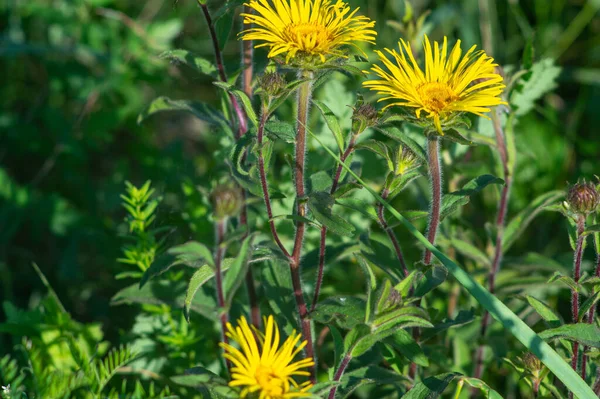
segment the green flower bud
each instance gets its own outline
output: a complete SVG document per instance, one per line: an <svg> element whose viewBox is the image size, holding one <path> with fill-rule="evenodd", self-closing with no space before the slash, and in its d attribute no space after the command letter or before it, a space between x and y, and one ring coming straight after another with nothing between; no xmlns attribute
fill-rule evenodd
<svg viewBox="0 0 600 399"><path fill-rule="evenodd" d="M379 113L372 105L368 104L364 104L360 100L356 107L353 108L354 111L352 116L353 126L353 131L357 134L361 133L369 127L376 126L379 122Z"/></svg>
<svg viewBox="0 0 600 399"><path fill-rule="evenodd" d="M243 197L240 189L232 185L219 185L212 191L210 195L215 217L219 220L237 216L243 204Z"/></svg>
<svg viewBox="0 0 600 399"><path fill-rule="evenodd" d="M523 365L531 372L534 374L542 369L543 366L540 360L533 354L529 352L522 357L522 359Z"/></svg>
<svg viewBox="0 0 600 399"><path fill-rule="evenodd" d="M394 151L393 157L394 165L394 175L397 176L404 174L413 170L419 167L421 163L420 159L416 156L412 150L406 146L398 145Z"/></svg>
<svg viewBox="0 0 600 399"><path fill-rule="evenodd" d="M571 210L577 214L586 216L595 211L596 211L600 203L600 194L594 184L583 181L571 186L567 194L567 202Z"/></svg>
<svg viewBox="0 0 600 399"><path fill-rule="evenodd" d="M270 97L278 97L283 94L284 90L287 85L285 78L281 74L274 72L268 72L261 76L258 80L258 84L261 89Z"/></svg>

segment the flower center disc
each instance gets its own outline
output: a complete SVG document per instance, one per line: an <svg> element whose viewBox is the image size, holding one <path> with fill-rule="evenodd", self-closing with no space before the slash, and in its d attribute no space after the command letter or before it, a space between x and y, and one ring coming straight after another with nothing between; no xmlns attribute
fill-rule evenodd
<svg viewBox="0 0 600 399"><path fill-rule="evenodd" d="M288 40L297 44L300 49L304 51L310 51L320 47L323 43L327 43L330 39L330 35L325 27L319 24L311 23L302 23L290 25L284 30Z"/></svg>
<svg viewBox="0 0 600 399"><path fill-rule="evenodd" d="M281 377L277 376L272 368L268 366L261 365L256 369L255 376L258 383L262 388L262 390L268 394L268 396L275 398L283 397L284 391L284 381Z"/></svg>
<svg viewBox="0 0 600 399"><path fill-rule="evenodd" d="M424 105L430 110L440 114L449 104L457 99L457 97L448 85L444 83L431 82L429 83L425 83L418 87L417 90Z"/></svg>

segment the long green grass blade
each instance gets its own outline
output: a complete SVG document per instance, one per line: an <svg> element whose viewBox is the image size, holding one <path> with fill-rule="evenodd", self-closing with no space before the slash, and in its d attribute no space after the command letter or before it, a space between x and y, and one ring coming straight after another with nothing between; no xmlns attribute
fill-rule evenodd
<svg viewBox="0 0 600 399"><path fill-rule="evenodd" d="M531 352L539 358L565 385L575 396L581 399L598 399L593 391L560 355L503 303L477 282L457 264L432 245L421 232L389 204L384 200L344 163L334 152L324 145L314 133L306 129L336 161L367 190L399 221L403 224L416 239L435 255L466 290L498 321Z"/></svg>

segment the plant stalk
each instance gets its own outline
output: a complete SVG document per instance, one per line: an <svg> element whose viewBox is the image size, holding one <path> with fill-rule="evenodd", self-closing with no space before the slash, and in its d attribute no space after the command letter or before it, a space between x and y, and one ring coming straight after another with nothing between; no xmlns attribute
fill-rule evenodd
<svg viewBox="0 0 600 399"><path fill-rule="evenodd" d="M509 167L508 150L504 132L496 110L493 110L491 115L495 133L497 145L497 149L502 163L505 185L503 186L498 206L496 222L496 244L494 250L494 256L488 279L488 289L493 295L495 292L495 281L501 266L503 250L503 242L505 225L512 183L512 174ZM483 372L483 358L484 348L481 344L477 349L475 357L475 364L474 377L480 379ZM481 323L480 332L481 338L485 337L489 325L490 317L489 312L484 312Z"/></svg>
<svg viewBox="0 0 600 399"><path fill-rule="evenodd" d="M573 279L575 283L579 282L581 275L581 266L585 237L583 233L585 229L585 218L583 215L579 215L577 221L577 235L576 246L574 255L573 274ZM571 293L572 319L573 323L577 323L579 319L579 310L580 306L579 297L579 293L576 289L572 289ZM579 342L573 342L573 354L571 364L573 370L578 371L579 355ZM573 397L573 393L569 392L569 397Z"/></svg>
<svg viewBox="0 0 600 399"><path fill-rule="evenodd" d="M278 234L273 217L272 205L269 192L263 152L265 126L269 116L267 109L265 108L262 113L258 128L257 137L257 141L259 149L258 154L258 163L259 173L264 202L266 207L267 213L269 220L269 224L272 235L277 245L287 259L288 258L291 262L291 256L283 244Z"/></svg>
<svg viewBox="0 0 600 399"><path fill-rule="evenodd" d="M249 40L242 40L242 52L243 56L242 59L243 71L242 76L243 86L243 90L249 98L252 98L253 92L252 86L253 74L253 53L254 45L253 41ZM243 5L243 11L245 14L249 14L253 13L253 9L247 5ZM252 29L252 24L243 23L243 30Z"/></svg>
<svg viewBox="0 0 600 399"><path fill-rule="evenodd" d="M215 282L217 298L217 303L219 310L219 316L221 324L221 330L222 336L221 341L225 343L230 343L226 334L226 328L228 321L228 313L225 307L225 300L223 287L222 262L224 258L226 250L224 243L225 232L227 227L227 219L226 218L215 221L215 252L214 256L215 268ZM227 368L230 369L231 365L230 361L226 359Z"/></svg>
<svg viewBox="0 0 600 399"><path fill-rule="evenodd" d="M324 271L326 251L327 226L322 226L320 240L319 261L316 284L315 285L315 290L311 307L310 312L314 311L317 305L322 285ZM357 135L353 134L345 151L341 154L340 159L344 162L353 151L356 143ZM341 164L338 164L333 180L332 186L330 190L330 194L333 195L337 190L343 168Z"/></svg>
<svg viewBox="0 0 600 399"><path fill-rule="evenodd" d="M387 234L389 238L392 243L397 257L404 275L406 278L409 274L408 269L405 261L401 247L395 233L389 226L385 217L385 210L383 205L379 202L377 210L377 213L380 224L382 228ZM389 195L389 188L384 188L380 196L385 200L387 200Z"/></svg>
<svg viewBox="0 0 600 399"><path fill-rule="evenodd" d="M300 77L308 79L300 86L298 97L297 128L294 163L294 182L296 193L296 212L298 216L302 217L306 216L307 209L306 205L305 176L306 135L313 80L313 72L306 72ZM308 311L304 297L300 273L300 263L306 225L303 221L299 220L296 224L296 231L292 256L290 263L290 269L295 298L299 314L303 339L307 341L306 350L307 357L314 359L314 353L310 320L307 318ZM316 381L314 367L311 371L310 379L313 383Z"/></svg>
<svg viewBox="0 0 600 399"><path fill-rule="evenodd" d="M352 358L349 353L346 353L335 374L333 380L333 382L339 382L345 371ZM337 391L337 386L335 386L331 388L331 389L328 396L328 399L334 399Z"/></svg>
<svg viewBox="0 0 600 399"><path fill-rule="evenodd" d="M440 216L442 196L442 179L439 155L439 139L433 136L428 138L428 155L429 171L432 189L432 197L430 207L429 223L427 237L430 243L434 245L440 221ZM432 254L430 250L426 248L424 255L423 262L427 265L431 264Z"/></svg>
<svg viewBox="0 0 600 399"><path fill-rule="evenodd" d="M213 46L214 53L220 80L223 82L227 82L227 75L224 66L223 58L215 28L210 12L207 5L202 3L198 0L198 2L203 12L209 31ZM248 126L246 116L239 103L235 97L230 94L229 97L238 122L238 129L236 134L238 138L242 136L248 130Z"/></svg>

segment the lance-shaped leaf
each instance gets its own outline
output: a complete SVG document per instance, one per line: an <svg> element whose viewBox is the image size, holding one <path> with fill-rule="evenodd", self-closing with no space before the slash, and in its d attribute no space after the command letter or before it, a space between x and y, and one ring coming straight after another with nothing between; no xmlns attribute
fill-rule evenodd
<svg viewBox="0 0 600 399"><path fill-rule="evenodd" d="M159 57L170 61L176 64L184 64L202 74L216 78L217 67L212 62L189 51L181 49L172 50L163 52Z"/></svg>
<svg viewBox="0 0 600 399"><path fill-rule="evenodd" d="M428 159L426 152L423 147L398 127L392 124L386 124L386 125L379 127L374 128L380 132L389 137L405 145L412 150L412 151L423 163L427 163Z"/></svg>
<svg viewBox="0 0 600 399"><path fill-rule="evenodd" d="M321 301L314 311L310 313L310 318L320 323L327 325L335 325L343 329L351 329L357 325L364 322L365 318L365 308L366 304L364 300L356 297L346 296L334 296Z"/></svg>
<svg viewBox="0 0 600 399"><path fill-rule="evenodd" d="M423 367L429 367L429 360L419 345L411 335L405 329L397 329L390 337L385 340L387 344L396 349L399 354L403 356L411 362L413 362Z"/></svg>
<svg viewBox="0 0 600 399"><path fill-rule="evenodd" d="M334 198L329 194L325 192L314 192L316 193L311 193L308 202L308 206L314 217L318 222L327 227L327 229L339 235L351 237L354 235L355 230L354 226L341 217L332 213L332 208L335 202Z"/></svg>
<svg viewBox="0 0 600 399"><path fill-rule="evenodd" d="M338 119L335 114L331 111L329 107L322 102L317 100L312 100L313 103L321 113L327 125L334 136L340 152L341 154L344 150L344 136L340 125Z"/></svg>
<svg viewBox="0 0 600 399"><path fill-rule="evenodd" d="M226 274L223 282L227 309L231 306L232 301L236 291L244 280L246 276L252 255L253 247L253 243L256 236L255 234L250 234L242 243L237 255L231 264Z"/></svg>
<svg viewBox="0 0 600 399"><path fill-rule="evenodd" d="M212 83L222 89L226 91L235 97L242 105L245 111L249 121L251 122L254 127L258 127L258 119L255 111L252 105L250 98L241 90L237 89L232 85L228 83L218 81Z"/></svg>
<svg viewBox="0 0 600 399"><path fill-rule="evenodd" d="M441 211L441 218L442 220L447 216L458 209L458 208L467 204L470 200L470 196L474 195L482 190L490 184L504 184L503 180L492 175L482 175L470 181L460 190L447 194L443 197Z"/></svg>
<svg viewBox="0 0 600 399"><path fill-rule="evenodd" d="M542 318L547 322L550 327L557 327L561 325L561 322L559 318L550 307L545 304L541 301L529 295L525 295L525 298L527 301Z"/></svg>
<svg viewBox="0 0 600 399"><path fill-rule="evenodd" d="M445 267L437 265L433 265L426 270L422 279L418 283L416 287L414 295L418 297L422 297L423 296L435 288L443 283L446 279L448 275L448 271Z"/></svg>
<svg viewBox="0 0 600 399"><path fill-rule="evenodd" d="M534 218L549 205L554 203L564 196L564 192L556 190L542 195L533 200L530 204L512 219L507 225L504 233L503 248L503 252L506 252L526 229Z"/></svg>
<svg viewBox="0 0 600 399"><path fill-rule="evenodd" d="M184 304L184 315L187 321L190 322L190 307L196 295L201 287L207 282L214 277L215 273L214 269L208 265L204 265L197 270L192 276L188 284Z"/></svg>
<svg viewBox="0 0 600 399"><path fill-rule="evenodd" d="M271 120L266 123L265 127L265 131L268 137L273 141L277 140L281 140L287 143L294 143L296 140L296 130L293 125L289 123L281 121L275 120Z"/></svg>
<svg viewBox="0 0 600 399"><path fill-rule="evenodd" d="M207 104L195 101L179 100L172 100L167 97L162 96L155 99L138 117L138 123L141 123L150 116L158 112L171 111L181 111L190 113L202 121L230 130L228 122L222 113Z"/></svg>
<svg viewBox="0 0 600 399"><path fill-rule="evenodd" d="M593 347L600 348L600 329L596 326L592 324L582 323L578 323L576 324L569 324L540 332L539 336L546 340L555 339L565 339L578 342L584 345Z"/></svg>
<svg viewBox="0 0 600 399"><path fill-rule="evenodd" d="M384 385L385 384L397 384L407 380L406 377L387 369L373 365L345 372L341 380L341 383L337 391L336 398L344 399L349 397L355 390L362 386L370 384Z"/></svg>
<svg viewBox="0 0 600 399"><path fill-rule="evenodd" d="M404 399L433 399L439 397L453 380L461 376L461 373L446 373L426 378L417 384L402 397Z"/></svg>

